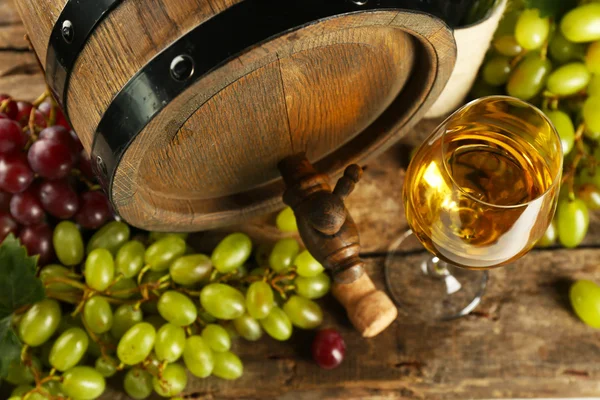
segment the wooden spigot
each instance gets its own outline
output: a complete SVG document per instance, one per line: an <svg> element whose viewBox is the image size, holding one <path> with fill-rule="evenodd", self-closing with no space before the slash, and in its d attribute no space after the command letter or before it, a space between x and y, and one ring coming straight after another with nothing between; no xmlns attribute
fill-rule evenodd
<svg viewBox="0 0 600 400"><path fill-rule="evenodd" d="M333 275L334 281L331 292L345 308L350 320L359 332L365 337L375 336L389 326L397 318L397 309L385 293L376 289L372 281L364 270L364 262L359 258L360 246L357 228L344 204L344 199L351 193L362 174L362 169L357 165L349 165L332 192L327 175L319 174L303 153L285 158L278 166L286 185L286 190L283 196L283 202L292 208L296 217L299 232L308 251Z"/></svg>

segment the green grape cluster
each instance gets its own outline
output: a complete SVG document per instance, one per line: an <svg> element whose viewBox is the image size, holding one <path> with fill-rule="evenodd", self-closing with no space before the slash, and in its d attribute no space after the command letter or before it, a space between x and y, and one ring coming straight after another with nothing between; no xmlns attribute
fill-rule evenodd
<svg viewBox="0 0 600 400"><path fill-rule="evenodd" d="M471 92L472 98L498 94L507 94L529 102L541 108L556 129L561 140L564 157L564 167L561 190L555 218L537 246L552 246L557 241L565 247L572 248L582 243L588 230L590 210L600 209L600 3L592 2L579 5L568 11L560 18L555 19L542 15L539 9L512 9L503 17L497 30L486 58Z"/></svg>
<svg viewBox="0 0 600 400"><path fill-rule="evenodd" d="M54 231L54 243L59 264L46 265L40 269L39 276L46 290L46 299L34 304L14 319L15 329L24 345L21 361L13 363L6 381L15 386L10 400L69 398L81 400L97 399L106 389L106 379L121 373L124 391L132 399L144 399L154 393L167 398L184 396L188 380L187 370L198 379L213 376L228 380L239 379L244 369L241 359L233 352L234 336L253 342L266 335L280 341L290 339L294 328L315 330L323 321L323 312L315 301L328 293L332 282L320 264L292 238L285 238L269 246L253 246L251 239L243 233L229 234L217 245L211 255L197 254L186 244L186 235L157 233L132 235L131 229L124 222L112 221L96 231L86 244L76 224L63 220ZM297 227L292 209L286 209L277 216L277 225L288 233Z"/></svg>

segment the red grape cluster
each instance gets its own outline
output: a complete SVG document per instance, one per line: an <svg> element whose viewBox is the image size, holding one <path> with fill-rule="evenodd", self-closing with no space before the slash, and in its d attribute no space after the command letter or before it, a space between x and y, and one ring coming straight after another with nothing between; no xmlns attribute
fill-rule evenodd
<svg viewBox="0 0 600 400"><path fill-rule="evenodd" d="M111 218L113 214L106 196L95 182L89 159L76 135L71 129L61 110L43 97L34 103L13 100L9 95L0 95L0 243L10 233L17 235L30 254L39 254L39 265L49 264L55 258L52 240L53 225L59 220L72 219L84 229L97 229Z"/></svg>

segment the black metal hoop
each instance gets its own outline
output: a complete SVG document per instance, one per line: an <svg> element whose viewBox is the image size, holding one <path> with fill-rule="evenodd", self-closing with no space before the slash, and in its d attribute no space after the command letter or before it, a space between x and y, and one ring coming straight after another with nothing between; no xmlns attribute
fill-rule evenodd
<svg viewBox="0 0 600 400"><path fill-rule="evenodd" d="M121 89L107 109L97 128L92 147L92 165L103 187L112 200L112 184L117 165L132 141L157 114L176 97L208 73L247 50L272 38L322 20L358 11L403 10L439 14L428 0L376 0L356 2L352 0L245 0L217 15L190 31L154 57Z"/></svg>
<svg viewBox="0 0 600 400"><path fill-rule="evenodd" d="M112 11L123 0L69 0L65 5L50 35L46 58L46 80L56 100L60 104L68 119L68 113L66 93L71 72L78 57L90 36L102 19Z"/></svg>

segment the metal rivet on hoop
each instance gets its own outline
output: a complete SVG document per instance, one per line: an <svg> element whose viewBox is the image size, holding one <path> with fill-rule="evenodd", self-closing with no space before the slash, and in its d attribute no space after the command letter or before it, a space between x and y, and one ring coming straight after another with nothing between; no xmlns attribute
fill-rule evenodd
<svg viewBox="0 0 600 400"><path fill-rule="evenodd" d="M170 67L171 74L174 79L178 81L184 81L188 79L193 75L194 71L194 62L190 56L186 55L179 55L172 60Z"/></svg>
<svg viewBox="0 0 600 400"><path fill-rule="evenodd" d="M61 31L63 39L65 40L65 42L69 44L72 43L74 36L74 30L72 22L68 20L65 20L62 25Z"/></svg>
<svg viewBox="0 0 600 400"><path fill-rule="evenodd" d="M96 160L96 164L99 172L101 172L105 177L107 174L107 167L103 160L100 156L97 156Z"/></svg>

